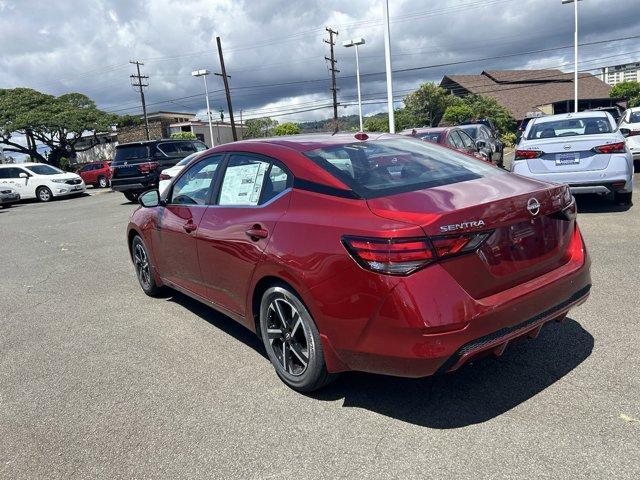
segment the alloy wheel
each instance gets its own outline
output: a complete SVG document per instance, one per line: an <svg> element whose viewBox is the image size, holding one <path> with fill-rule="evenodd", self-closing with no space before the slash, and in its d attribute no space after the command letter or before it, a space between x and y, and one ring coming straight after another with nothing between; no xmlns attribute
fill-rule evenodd
<svg viewBox="0 0 640 480"><path fill-rule="evenodd" d="M51 192L46 188L41 188L38 194L40 200L44 202L46 202L50 200L51 198Z"/></svg>
<svg viewBox="0 0 640 480"><path fill-rule="evenodd" d="M134 246L134 264L135 268L139 281L144 288L150 288L151 284L151 276L148 258L145 250L143 246L140 242L136 242Z"/></svg>
<svg viewBox="0 0 640 480"><path fill-rule="evenodd" d="M104 188L107 187L107 182L106 178L102 177L99 180L99 186L100 188Z"/></svg>
<svg viewBox="0 0 640 480"><path fill-rule="evenodd" d="M282 370L292 376L300 376L306 371L309 363L309 333L302 318L294 306L284 298L274 298L267 309L267 331L268 343Z"/></svg>

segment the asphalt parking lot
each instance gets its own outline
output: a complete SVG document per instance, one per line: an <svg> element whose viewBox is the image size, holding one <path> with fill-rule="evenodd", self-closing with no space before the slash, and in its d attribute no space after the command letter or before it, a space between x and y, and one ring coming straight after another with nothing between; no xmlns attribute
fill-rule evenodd
<svg viewBox="0 0 640 480"><path fill-rule="evenodd" d="M255 337L231 320L183 296L148 299L137 284L124 239L128 216L135 207L118 194L103 192L47 204L29 203L0 211L0 477L10 479L63 478L479 478L640 478L640 191L636 190L637 205L626 210L596 196L579 199L579 221L592 257L593 290L588 303L572 311L565 323L546 326L538 339L510 346L502 357L481 360L452 375L413 381L358 373L346 374L326 389L309 397L295 393L279 381Z"/></svg>

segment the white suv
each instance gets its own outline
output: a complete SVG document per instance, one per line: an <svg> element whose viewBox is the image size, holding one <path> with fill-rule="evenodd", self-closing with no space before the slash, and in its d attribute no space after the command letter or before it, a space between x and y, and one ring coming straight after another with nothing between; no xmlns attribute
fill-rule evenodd
<svg viewBox="0 0 640 480"><path fill-rule="evenodd" d="M606 112L585 112L555 115L532 119L527 126L515 153L515 157L510 170L520 175L544 181L568 184L573 194L584 193L613 194L615 202L623 204L631 204L633 181L633 157L625 142L624 136L619 132L611 115Z"/></svg>
<svg viewBox="0 0 640 480"><path fill-rule="evenodd" d="M20 195L20 199L36 198L45 203L55 197L66 196L83 193L86 189L84 181L77 174L65 172L50 165L39 163L26 163L22 164L12 164L0 165L0 183L7 184L14 188Z"/></svg>
<svg viewBox="0 0 640 480"><path fill-rule="evenodd" d="M626 142L633 156L634 162L640 162L640 107L635 107L626 110L623 114L620 120L619 127L620 132L626 137Z"/></svg>

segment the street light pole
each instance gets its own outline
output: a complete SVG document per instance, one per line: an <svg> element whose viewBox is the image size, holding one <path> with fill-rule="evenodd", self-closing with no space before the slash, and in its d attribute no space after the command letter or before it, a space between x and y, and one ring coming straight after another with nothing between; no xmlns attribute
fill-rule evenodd
<svg viewBox="0 0 640 480"><path fill-rule="evenodd" d="M574 3L574 112L578 113L578 1L582 0L562 0L562 4Z"/></svg>
<svg viewBox="0 0 640 480"><path fill-rule="evenodd" d="M387 94L389 129L389 133L395 133L395 125L393 103L392 67L391 64L390 41L389 14L388 0L382 0L383 5L384 25L385 62L386 70Z"/></svg>
<svg viewBox="0 0 640 480"><path fill-rule="evenodd" d="M204 80L205 94L206 103L207 111L208 124L209 128L211 143L210 147L214 147L215 145L213 134L213 130L212 123L210 108L208 94L208 89L206 77L211 73L205 69L203 70L192 71L192 76L197 77L202 76Z"/></svg>
<svg viewBox="0 0 640 480"><path fill-rule="evenodd" d="M359 66L359 55L358 46L365 44L364 38L356 38L342 44L345 47L355 47L356 59L356 70L357 92L358 102L359 116L360 132L364 131L363 124L362 104L361 95L360 77Z"/></svg>

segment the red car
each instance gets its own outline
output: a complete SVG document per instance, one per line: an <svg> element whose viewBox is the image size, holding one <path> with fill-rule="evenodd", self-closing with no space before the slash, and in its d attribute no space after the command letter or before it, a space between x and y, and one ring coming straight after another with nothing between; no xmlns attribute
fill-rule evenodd
<svg viewBox="0 0 640 480"><path fill-rule="evenodd" d="M590 261L576 221L576 205L567 187L517 176L447 148L403 136L384 134L371 139L362 134L298 136L229 143L203 152L177 175L161 197L156 190L144 193L128 227L128 244L140 285L147 295L158 295L163 287L174 288L230 316L259 335L280 379L296 390L309 392L326 384L338 372L352 369L413 378L454 371L467 362L489 352L499 356L516 337L535 337L546 322L563 319L570 308L586 300L590 289Z"/></svg>
<svg viewBox="0 0 640 480"><path fill-rule="evenodd" d="M107 161L102 161L98 162L94 162L85 164L75 172L83 179L86 185L90 184L95 187L104 188L108 187L111 177L111 173L110 166L111 162Z"/></svg>
<svg viewBox="0 0 640 480"><path fill-rule="evenodd" d="M443 145L461 152L487 161L491 158L490 151L485 145L478 145L469 134L460 128L456 127L431 127L427 128L412 129L402 132L403 135L413 136L422 140Z"/></svg>

